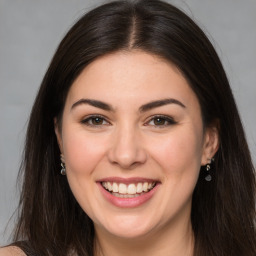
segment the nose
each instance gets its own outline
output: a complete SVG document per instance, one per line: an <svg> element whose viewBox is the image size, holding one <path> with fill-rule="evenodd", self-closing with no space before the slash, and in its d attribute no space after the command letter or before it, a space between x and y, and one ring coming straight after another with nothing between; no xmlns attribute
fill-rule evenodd
<svg viewBox="0 0 256 256"><path fill-rule="evenodd" d="M147 159L147 155L146 151L143 147L143 145L139 131L134 128L130 128L126 127L127 128L121 128L116 131L113 135L112 147L110 149L108 153L108 158L111 163L117 165L123 169L132 169L139 165L145 163Z"/></svg>

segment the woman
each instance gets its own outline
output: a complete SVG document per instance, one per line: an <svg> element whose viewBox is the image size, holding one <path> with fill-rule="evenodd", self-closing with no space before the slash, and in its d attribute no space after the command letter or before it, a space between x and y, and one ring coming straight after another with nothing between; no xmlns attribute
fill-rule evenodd
<svg viewBox="0 0 256 256"><path fill-rule="evenodd" d="M33 107L28 128L23 165L24 183L21 196L19 220L15 232L13 246L0 249L0 255L19 255L18 246L27 255L107 255L141 255L252 256L256 254L255 215L255 181L254 170L238 112L223 68L217 55L208 39L193 21L172 5L157 0L119 1L100 6L82 17L71 29L61 43L44 78Z"/></svg>

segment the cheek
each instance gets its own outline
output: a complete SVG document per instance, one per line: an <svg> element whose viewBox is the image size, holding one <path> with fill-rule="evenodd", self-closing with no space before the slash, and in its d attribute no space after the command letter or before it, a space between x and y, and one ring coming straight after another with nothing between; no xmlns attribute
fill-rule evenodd
<svg viewBox="0 0 256 256"><path fill-rule="evenodd" d="M152 153L152 156L161 168L163 177L163 186L164 194L168 195L159 206L159 211L164 212L165 218L169 218L174 215L188 212L191 208L192 195L197 182L201 164L202 144L202 140L200 136L197 136L197 132L190 131L192 132L184 131L180 133L178 132L167 138L161 142L161 146L155 148Z"/></svg>
<svg viewBox="0 0 256 256"><path fill-rule="evenodd" d="M194 174L196 177L200 168L201 163L202 147L202 136L200 132L196 129L191 128L189 129L180 129L166 137L162 140L160 144L156 140L154 144L159 145L153 147L152 154L158 163L162 166L165 171L165 175L170 175L180 177L182 176Z"/></svg>
<svg viewBox="0 0 256 256"><path fill-rule="evenodd" d="M74 196L81 207L92 219L93 215L94 209L98 207L92 195L94 195L97 193L95 183L95 175L94 171L100 163L103 156L105 150L103 145L107 145L100 136L89 136L85 134L83 130L79 129L72 129L71 133L68 126L65 130L63 132L63 151L65 159L67 173L67 177L70 188Z"/></svg>
<svg viewBox="0 0 256 256"><path fill-rule="evenodd" d="M63 149L67 171L75 175L89 175L103 156L105 151L104 146L107 143L104 143L104 139L96 136L88 136L81 130L76 130L78 131L73 130L72 132L65 131L63 138L64 143L63 145Z"/></svg>

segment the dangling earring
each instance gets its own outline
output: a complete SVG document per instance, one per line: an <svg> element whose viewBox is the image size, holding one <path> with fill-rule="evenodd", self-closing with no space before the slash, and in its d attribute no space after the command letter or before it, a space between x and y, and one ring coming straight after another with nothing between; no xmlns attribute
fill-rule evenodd
<svg viewBox="0 0 256 256"><path fill-rule="evenodd" d="M66 170L64 161L64 157L62 153L60 156L61 160L61 168L62 166L61 172L60 170L61 175L65 176L66 174Z"/></svg>
<svg viewBox="0 0 256 256"><path fill-rule="evenodd" d="M210 159L207 160L211 161L205 166L206 173L207 173L205 177L205 180L209 182L212 180L211 170L212 168L212 164L214 160L214 158Z"/></svg>

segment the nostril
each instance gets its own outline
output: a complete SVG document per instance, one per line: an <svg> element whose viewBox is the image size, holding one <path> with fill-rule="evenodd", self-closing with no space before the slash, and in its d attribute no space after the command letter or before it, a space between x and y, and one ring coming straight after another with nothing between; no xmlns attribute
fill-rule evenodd
<svg viewBox="0 0 256 256"><path fill-rule="evenodd" d="M121 161L120 159L117 161L111 161L112 164L117 165L123 169L127 169L127 170L136 168L137 167L142 164L142 162L136 161L126 161L122 159Z"/></svg>
<svg viewBox="0 0 256 256"><path fill-rule="evenodd" d="M128 152L121 151L119 150L110 152L108 157L110 162L113 164L118 165L123 168L126 169L132 169L146 162L147 156L145 152L139 152L140 150L138 149L133 152L132 151Z"/></svg>

